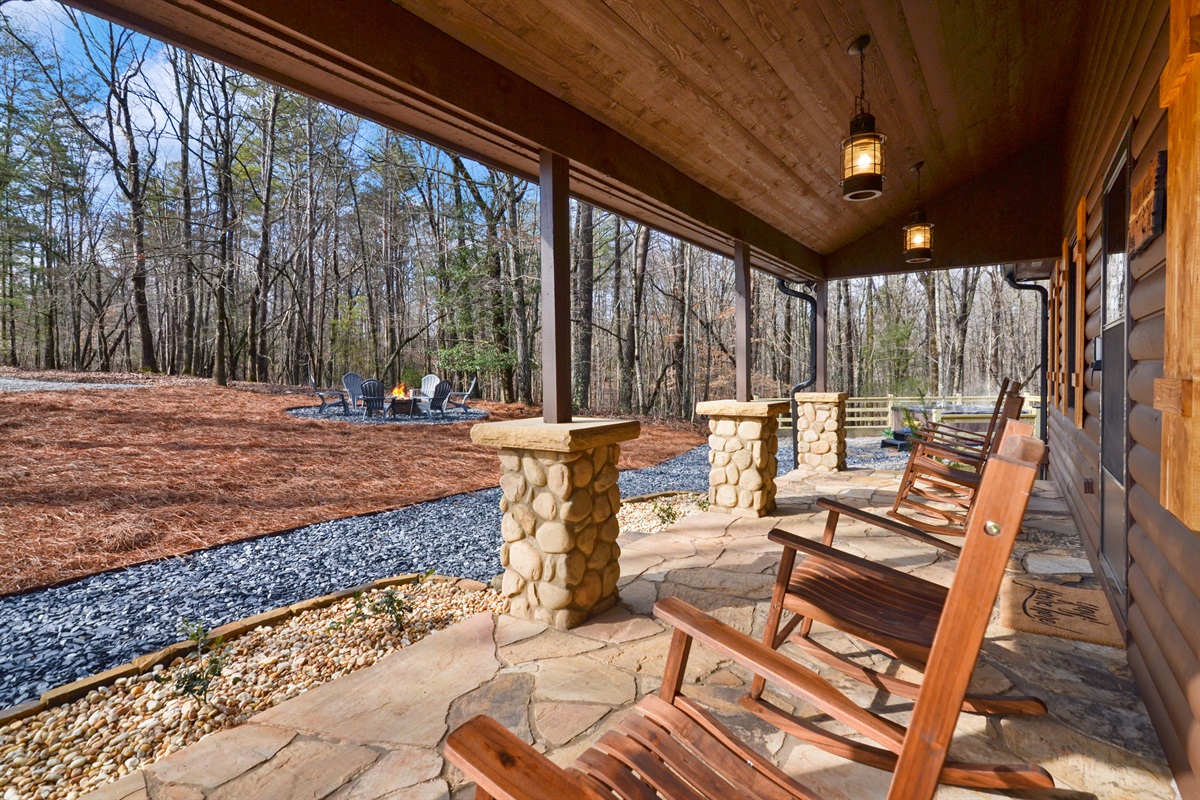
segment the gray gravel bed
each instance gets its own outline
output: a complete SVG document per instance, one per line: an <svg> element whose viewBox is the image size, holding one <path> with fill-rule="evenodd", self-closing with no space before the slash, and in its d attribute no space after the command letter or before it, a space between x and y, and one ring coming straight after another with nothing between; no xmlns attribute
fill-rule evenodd
<svg viewBox="0 0 1200 800"><path fill-rule="evenodd" d="M487 582L500 571L498 556L500 541L499 488L455 495L393 511L320 523L285 533L219 546L185 556L91 576L60 587L0 598L0 708L34 698L47 689L108 669L182 639L178 627L183 616L215 626L390 575L428 570ZM662 491L707 491L707 446L701 446L657 466L623 472L619 478L622 494L628 497ZM780 472L791 469L790 439L781 439ZM859 462L866 446L852 445L850 466L868 466Z"/></svg>
<svg viewBox="0 0 1200 800"><path fill-rule="evenodd" d="M145 385L132 384L79 383L75 382L57 382L11 378L0 378L0 392L21 392L74 390L83 389L91 390L112 389L130 389L149 388Z"/></svg>
<svg viewBox="0 0 1200 800"><path fill-rule="evenodd" d="M326 420L359 424L382 425L412 424L431 425L452 424L467 421L477 422L490 416L487 411L472 409L465 411L458 409L448 410L445 416L435 413L429 416L419 415L410 416L405 414L395 416L373 415L365 418L361 410L343 415L340 410L327 409L325 413L320 413L319 406L309 406L289 410L288 413L298 418Z"/></svg>

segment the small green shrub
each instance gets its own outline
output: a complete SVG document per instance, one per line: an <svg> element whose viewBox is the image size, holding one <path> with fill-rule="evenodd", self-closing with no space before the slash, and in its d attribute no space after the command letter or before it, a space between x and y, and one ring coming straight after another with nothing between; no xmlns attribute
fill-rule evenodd
<svg viewBox="0 0 1200 800"><path fill-rule="evenodd" d="M652 511L656 516L664 525L668 525L677 521L680 517L680 512L675 506L657 501L652 502Z"/></svg>
<svg viewBox="0 0 1200 800"><path fill-rule="evenodd" d="M216 654L223 645L223 636L213 640L206 654L208 642L208 632L203 621L193 621L185 616L181 620L180 632L195 644L195 660L193 665L186 661L173 671L156 674L153 679L161 684L172 680L175 695L193 697L206 704L208 700L208 691L212 683L220 674L224 664L224 658Z"/></svg>
<svg viewBox="0 0 1200 800"><path fill-rule="evenodd" d="M369 605L370 614L389 617L396 628L403 628L407 614L413 610L412 605L392 587L374 596Z"/></svg>

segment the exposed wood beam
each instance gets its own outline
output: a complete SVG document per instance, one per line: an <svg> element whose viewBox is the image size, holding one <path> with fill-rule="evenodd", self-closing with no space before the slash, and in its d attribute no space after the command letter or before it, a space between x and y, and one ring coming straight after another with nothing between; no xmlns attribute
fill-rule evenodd
<svg viewBox="0 0 1200 800"><path fill-rule="evenodd" d="M1054 259L1060 249L1062 232L1060 214L1064 181L1061 140L1056 137L1034 146L978 176L963 182L924 205L933 228L934 260L929 264L913 265L903 261L901 231L908 214L898 216L858 240L827 256L827 278L832 279Z"/></svg>
<svg viewBox="0 0 1200 800"><path fill-rule="evenodd" d="M735 354L736 400L740 402L748 402L753 399L751 383L752 367L751 334L751 283L749 246L744 242L736 241L734 250L735 290L736 294L735 315Z"/></svg>
<svg viewBox="0 0 1200 800"><path fill-rule="evenodd" d="M68 0L80 8L528 179L537 179L540 149L550 149L569 159L578 198L731 257L735 239L749 243L752 265L786 278L819 278L824 270L821 256L599 121L459 42L390 0L267 0Z"/></svg>
<svg viewBox="0 0 1200 800"><path fill-rule="evenodd" d="M543 351L543 418L546 423L566 423L572 420L571 400L570 269L569 163L563 156L544 149L540 155L541 310Z"/></svg>

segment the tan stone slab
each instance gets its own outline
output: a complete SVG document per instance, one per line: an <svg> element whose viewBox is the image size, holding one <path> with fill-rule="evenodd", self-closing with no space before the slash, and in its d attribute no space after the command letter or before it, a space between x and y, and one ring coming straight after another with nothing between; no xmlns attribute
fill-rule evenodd
<svg viewBox="0 0 1200 800"><path fill-rule="evenodd" d="M620 589L620 603L635 614L650 615L657 598L658 588L653 582L639 577Z"/></svg>
<svg viewBox="0 0 1200 800"><path fill-rule="evenodd" d="M633 615L625 608L618 606L595 617L572 631L576 635L609 643L621 643L632 641L661 633L664 628L647 616Z"/></svg>
<svg viewBox="0 0 1200 800"><path fill-rule="evenodd" d="M799 392L794 395L797 402L812 403L832 403L845 402L849 397L848 393L831 393L809 392Z"/></svg>
<svg viewBox="0 0 1200 800"><path fill-rule="evenodd" d="M697 589L751 599L766 599L771 596L776 579L774 575L749 572L740 572L711 568L674 570L668 576L670 581Z"/></svg>
<svg viewBox="0 0 1200 800"><path fill-rule="evenodd" d="M505 673L455 701L447 718L448 730L453 731L476 716L485 715L497 721L505 728L527 743L533 742L529 724L529 705L534 686L534 677L527 673Z"/></svg>
<svg viewBox="0 0 1200 800"><path fill-rule="evenodd" d="M539 635L500 649L499 656L506 664L511 665L581 654L603 646L600 642L575 636L573 631L569 633L554 629L550 629Z"/></svg>
<svg viewBox="0 0 1200 800"><path fill-rule="evenodd" d="M657 680L663 673L671 637L669 631L660 635L593 652L584 657L589 660L599 662L629 673L648 676ZM694 681L715 671L722 663L721 658L710 648L698 646L691 648L685 680Z"/></svg>
<svg viewBox="0 0 1200 800"><path fill-rule="evenodd" d="M451 796L449 787L445 780L436 779L431 781L411 787L404 788L388 794L381 800L450 800Z"/></svg>
<svg viewBox="0 0 1200 800"><path fill-rule="evenodd" d="M785 400L764 400L745 402L739 402L735 400L712 400L696 403L696 414L708 416L741 417L773 417L788 411L790 406L789 402Z"/></svg>
<svg viewBox="0 0 1200 800"><path fill-rule="evenodd" d="M149 800L144 772L138 770L84 795L82 800Z"/></svg>
<svg viewBox="0 0 1200 800"><path fill-rule="evenodd" d="M591 727L612 710L610 706L601 704L563 703L536 703L533 710L535 723L539 736L551 745L557 747L567 743Z"/></svg>
<svg viewBox="0 0 1200 800"><path fill-rule="evenodd" d="M254 724L247 724L209 735L197 743L175 753L147 767L146 771L158 782L169 784L183 784L206 789L214 789L270 759L293 740L296 734L291 730Z"/></svg>
<svg viewBox="0 0 1200 800"><path fill-rule="evenodd" d="M433 747L446 732L446 714L453 700L477 688L496 674L500 666L495 653L492 614L485 612L441 630L409 647L386 656L376 664L323 685L256 716L253 721L360 744Z"/></svg>
<svg viewBox="0 0 1200 800"><path fill-rule="evenodd" d="M622 550L619 562L623 578L631 578L641 574L647 570L657 566L663 562L663 556L654 553Z"/></svg>
<svg viewBox="0 0 1200 800"><path fill-rule="evenodd" d="M369 748L308 739L298 739L284 749L264 767L242 775L227 783L207 796L212 800L315 800L326 797L344 784L357 773L376 760L378 754Z"/></svg>
<svg viewBox="0 0 1200 800"><path fill-rule="evenodd" d="M536 695L539 700L549 701L604 704L611 706L620 706L632 701L636 693L636 685L632 675L584 656L548 660L541 664L536 675Z"/></svg>
<svg viewBox="0 0 1200 800"><path fill-rule="evenodd" d="M398 791L433 781L440 776L444 762L436 750L413 748L402 748L385 754L374 764L333 796L333 800L393 800L401 796ZM442 790L446 789L443 781Z"/></svg>
<svg viewBox="0 0 1200 800"><path fill-rule="evenodd" d="M535 636L547 630L547 626L541 623L516 617L506 614L502 614L497 617L495 632L495 642L498 647L503 647Z"/></svg>
<svg viewBox="0 0 1200 800"><path fill-rule="evenodd" d="M472 443L506 448L560 452L574 452L637 438L640 433L640 423L636 421L589 418L578 418L569 423L548 423L536 418L477 424L471 428Z"/></svg>

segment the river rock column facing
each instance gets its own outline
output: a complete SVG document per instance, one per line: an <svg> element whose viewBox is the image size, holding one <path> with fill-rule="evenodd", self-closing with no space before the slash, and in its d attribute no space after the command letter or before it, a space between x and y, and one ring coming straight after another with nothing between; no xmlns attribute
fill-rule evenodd
<svg viewBox="0 0 1200 800"><path fill-rule="evenodd" d="M817 472L834 472L846 469L846 411L847 393L797 393L795 397L797 404L797 466Z"/></svg>
<svg viewBox="0 0 1200 800"><path fill-rule="evenodd" d="M538 419L479 424L472 429L473 442L498 446L502 470L500 507L502 511L500 562L504 568L501 591L509 600L509 614L566 630L617 603L617 581L620 575L617 512L620 506L617 465L621 441L636 438L641 428L637 422L583 419L569 423L547 424Z"/></svg>
<svg viewBox="0 0 1200 800"><path fill-rule="evenodd" d="M763 517L775 509L778 436L778 415L788 409L788 403L783 401L738 402L734 401L708 401L697 404L697 413L709 417L710 508L739 516Z"/></svg>

